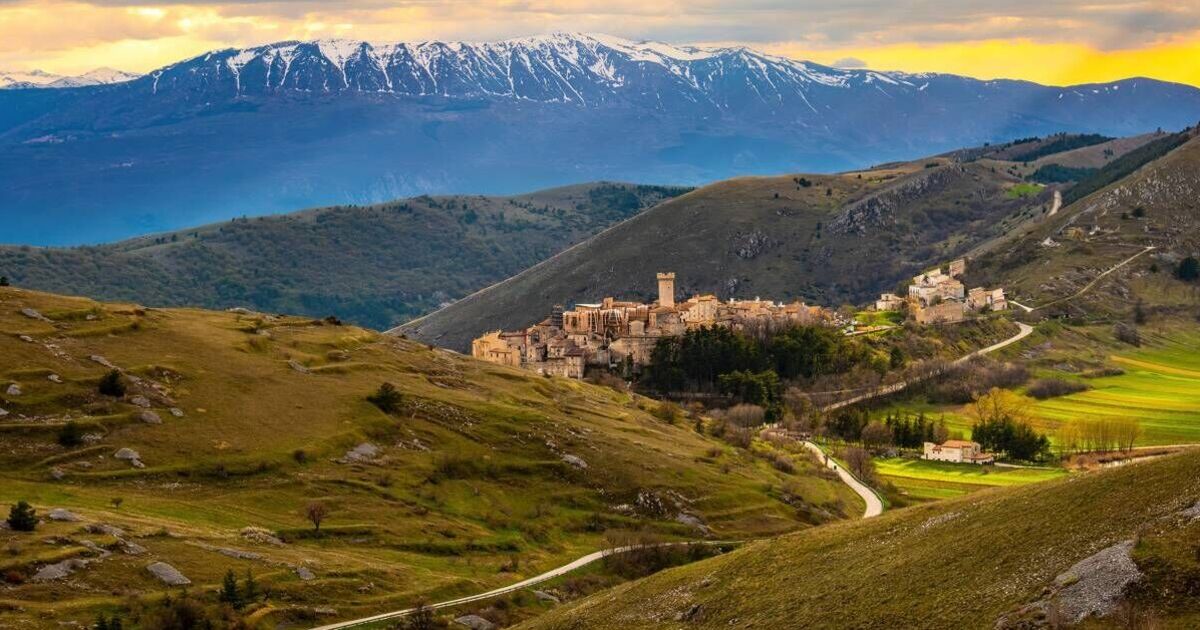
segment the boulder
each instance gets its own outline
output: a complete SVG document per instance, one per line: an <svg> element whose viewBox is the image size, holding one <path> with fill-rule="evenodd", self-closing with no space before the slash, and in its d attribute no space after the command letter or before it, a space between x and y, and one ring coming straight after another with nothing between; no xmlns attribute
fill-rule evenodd
<svg viewBox="0 0 1200 630"><path fill-rule="evenodd" d="M254 552L245 551L229 548L217 548L214 550L223 555L237 559L254 560L262 560L264 556L261 554Z"/></svg>
<svg viewBox="0 0 1200 630"><path fill-rule="evenodd" d="M130 398L129 401L133 405L144 408L148 408L152 405L149 399L144 396L137 395Z"/></svg>
<svg viewBox="0 0 1200 630"><path fill-rule="evenodd" d="M171 415L178 418L184 417L184 411L180 408L176 407L172 407L168 409L168 410Z"/></svg>
<svg viewBox="0 0 1200 630"><path fill-rule="evenodd" d="M494 630L497 626L485 618L472 614L462 616L454 619L454 623L463 626L472 630Z"/></svg>
<svg viewBox="0 0 1200 630"><path fill-rule="evenodd" d="M4 408L0 408L0 418L7 416L9 413L8 411L3 409Z"/></svg>
<svg viewBox="0 0 1200 630"><path fill-rule="evenodd" d="M53 467L49 472L51 478L56 481L62 480L66 475L65 471L57 467Z"/></svg>
<svg viewBox="0 0 1200 630"><path fill-rule="evenodd" d="M133 460L139 460L140 456L138 452L127 447L119 449L114 455L114 458L122 460L132 461Z"/></svg>
<svg viewBox="0 0 1200 630"><path fill-rule="evenodd" d="M59 508L51 509L47 514L47 518L54 521L67 522L79 522L83 519L77 515L65 509Z"/></svg>
<svg viewBox="0 0 1200 630"><path fill-rule="evenodd" d="M379 455L380 449L376 445L369 443L362 443L350 450L338 461L341 463L359 463L372 461Z"/></svg>
<svg viewBox="0 0 1200 630"><path fill-rule="evenodd" d="M13 396L18 396L22 395L22 390L19 385L15 383L10 383L5 391L6 395Z"/></svg>
<svg viewBox="0 0 1200 630"><path fill-rule="evenodd" d="M249 526L244 528L240 531L240 535L247 540L257 543L283 547L284 543L269 530L259 527Z"/></svg>
<svg viewBox="0 0 1200 630"><path fill-rule="evenodd" d="M69 559L57 563L43 566L35 573L31 580L36 582L57 580L67 577L76 570L83 568L88 564L86 560L78 559Z"/></svg>
<svg viewBox="0 0 1200 630"><path fill-rule="evenodd" d="M148 424L162 424L163 420L156 412L149 410L142 410L137 415L137 419L142 422Z"/></svg>
<svg viewBox="0 0 1200 630"><path fill-rule="evenodd" d="M102 523L94 523L87 526L87 531L94 534L103 534L119 538L126 536L126 532L118 527Z"/></svg>
<svg viewBox="0 0 1200 630"><path fill-rule="evenodd" d="M300 566L295 569L296 575L303 581L311 581L316 577L314 573L308 568L304 566Z"/></svg>
<svg viewBox="0 0 1200 630"><path fill-rule="evenodd" d="M564 463L579 469L588 469L588 464L583 459L577 456L569 454L564 454L561 458Z"/></svg>
<svg viewBox="0 0 1200 630"><path fill-rule="evenodd" d="M146 567L148 571L165 584L169 586L183 586L190 585L192 582L174 567L162 561L152 563Z"/></svg>
<svg viewBox="0 0 1200 630"><path fill-rule="evenodd" d="M42 315L40 312L34 309L26 307L21 309L21 314L28 318L33 319L40 321L46 322L50 322L51 320Z"/></svg>
<svg viewBox="0 0 1200 630"><path fill-rule="evenodd" d="M114 370L116 366L113 364L103 356L99 355L90 355L90 360L100 365Z"/></svg>
<svg viewBox="0 0 1200 630"><path fill-rule="evenodd" d="M303 374L307 374L311 372L311 370L299 362L293 359L288 360L288 364L293 370Z"/></svg>
<svg viewBox="0 0 1200 630"><path fill-rule="evenodd" d="M121 540L120 543L122 551L128 555L141 555L147 553L147 549L139 544L130 541Z"/></svg>
<svg viewBox="0 0 1200 630"><path fill-rule="evenodd" d="M33 343L34 339L31 337L27 335L20 335L19 338L22 341L28 343Z"/></svg>
<svg viewBox="0 0 1200 630"><path fill-rule="evenodd" d="M51 374L46 378L50 381L57 384L63 384L63 379L59 375L55 374Z"/></svg>

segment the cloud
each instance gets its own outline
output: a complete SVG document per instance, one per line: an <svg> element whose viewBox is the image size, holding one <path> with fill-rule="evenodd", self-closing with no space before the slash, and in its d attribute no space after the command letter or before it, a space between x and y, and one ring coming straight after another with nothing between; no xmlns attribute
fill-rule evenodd
<svg viewBox="0 0 1200 630"><path fill-rule="evenodd" d="M861 59L854 57L843 57L838 59L837 59L830 64L834 67L841 68L853 69L860 68L865 68L869 65Z"/></svg>

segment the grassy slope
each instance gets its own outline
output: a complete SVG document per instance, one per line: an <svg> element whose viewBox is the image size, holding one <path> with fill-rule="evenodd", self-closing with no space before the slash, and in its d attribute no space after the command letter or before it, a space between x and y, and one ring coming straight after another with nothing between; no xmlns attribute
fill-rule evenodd
<svg viewBox="0 0 1200 630"><path fill-rule="evenodd" d="M1200 457L1191 452L1162 460L1030 486L992 490L957 499L896 511L868 521L838 524L755 544L715 559L672 570L605 592L527 624L533 628L740 628L785 626L811 628L990 627L998 616L1037 597L1044 586L1077 561L1119 541L1147 534L1135 555L1144 557L1156 543L1170 544L1186 553L1187 545L1171 539L1180 521L1174 514L1200 499ZM700 610L690 622L675 621L675 615L699 604Z"/></svg>
<svg viewBox="0 0 1200 630"><path fill-rule="evenodd" d="M260 310L323 316L330 314L376 329L384 329L520 271L542 259L685 189L617 184L584 184L511 197L457 196L416 198L365 207L340 207L228 222L106 245L68 249L0 247L0 273L21 286L64 294L85 295L99 299L132 300L157 306L252 307Z"/></svg>
<svg viewBox="0 0 1200 630"><path fill-rule="evenodd" d="M1069 473L1063 468L1030 468L1016 469L978 466L971 464L957 464L910 459L893 458L876 460L876 472L886 481L892 483L912 498L920 500L948 498L993 487L1022 485L1056 479Z"/></svg>
<svg viewBox="0 0 1200 630"><path fill-rule="evenodd" d="M471 338L488 329L524 327L547 315L554 303L569 303L607 296L652 299L655 271L676 271L679 295L713 291L721 297L800 299L831 305L870 299L880 290L891 290L904 278L966 250L1008 226L1005 220L1046 204L1049 192L1032 199L1007 197L1006 190L1018 180L982 164L951 165L945 157L855 173L803 176L812 186L801 186L799 177L742 178L718 183L668 201L511 279L403 327L406 334L453 348L466 348Z"/></svg>
<svg viewBox="0 0 1200 630"><path fill-rule="evenodd" d="M283 610L333 605L343 617L410 605L416 598L467 594L532 575L601 547L604 528L645 527L668 537L697 537L694 529L674 521L679 512L696 513L718 536L743 537L778 533L803 526L778 489L788 484L805 502L833 513L857 514L862 504L845 486L818 476L814 466L801 459L797 475L780 474L763 461L699 435L689 425L666 425L643 410L652 403L613 390L506 369L353 327L322 325L300 318L265 319L255 334L257 317L199 310L146 310L12 289L0 289L0 385L18 383L21 395L0 394L0 406L11 413L0 422L0 505L27 498L42 512L59 506L128 529L149 556L114 555L62 583L28 584L0 591L0 621L37 619L35 626L92 618L96 607L119 604L126 595L160 592L143 568L152 559L168 561L190 577L201 591L216 586L226 569L253 570ZM0 538L17 551L0 559L0 573L13 570L29 575L44 562L83 553L82 539L112 545L111 537L83 534L80 524L51 523L31 535L4 532ZM137 423L133 405L96 395L95 384L105 369L88 359L95 354L164 386L171 401L150 392L163 425ZM407 396L402 412L389 418L363 399L383 381L394 382ZM324 539L306 540L300 508L314 498L333 507ZM68 414L100 439L96 445L65 449L54 442L59 427ZM378 462L345 465L332 462L356 444L369 441L383 448ZM260 545L238 537L250 525L266 527L294 540L283 548ZM233 559L203 548L201 544L257 551L270 562ZM137 470L111 456L121 446L137 449L148 468ZM286 565L309 562L319 579L301 583ZM21 307L33 307L55 320L48 324L18 314ZM561 453L576 454L590 465L581 471L562 462ZM666 508L638 507L638 496L662 499ZM514 555L521 560L516 574L496 571ZM289 358L309 366L310 375L289 368ZM186 412L176 419L164 407L174 404ZM55 466L67 474L61 482L49 477ZM306 452L307 464L293 459L298 448ZM109 505L113 496L125 499L119 510Z"/></svg>

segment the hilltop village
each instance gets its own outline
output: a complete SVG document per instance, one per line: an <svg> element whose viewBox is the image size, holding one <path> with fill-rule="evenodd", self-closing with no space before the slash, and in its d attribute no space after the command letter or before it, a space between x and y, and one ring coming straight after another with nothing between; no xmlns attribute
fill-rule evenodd
<svg viewBox="0 0 1200 630"><path fill-rule="evenodd" d="M1008 306L1004 288L988 289L981 287L973 288L968 292L960 278L966 271L966 260L960 259L951 262L945 272L939 267L913 277L906 298L892 293L883 293L875 304L876 311L898 311L907 309L909 317L920 324L934 324L955 323L963 321L968 313L977 313L1006 310Z"/></svg>
<svg viewBox="0 0 1200 630"><path fill-rule="evenodd" d="M555 307L550 317L526 329L511 332L493 331L472 341L472 356L489 362L530 369L543 374L582 379L588 366L610 367L625 364L635 368L647 364L659 339L683 335L687 330L716 326L738 329L764 325L815 324L835 326L844 323L834 311L800 302L782 303L759 299L722 301L712 294L697 295L678 304L675 300L675 276L674 272L657 274L658 300L652 303L621 301L606 296L600 303L578 304L571 310Z"/></svg>

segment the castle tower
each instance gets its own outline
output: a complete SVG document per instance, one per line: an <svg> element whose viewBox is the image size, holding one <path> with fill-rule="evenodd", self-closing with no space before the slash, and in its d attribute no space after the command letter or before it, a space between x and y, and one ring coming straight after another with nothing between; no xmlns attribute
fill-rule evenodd
<svg viewBox="0 0 1200 630"><path fill-rule="evenodd" d="M659 300L658 302L660 306L675 307L675 273L671 272L663 273L661 272L657 274Z"/></svg>

